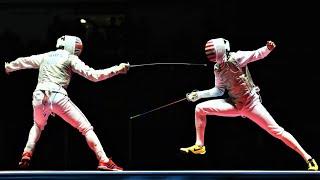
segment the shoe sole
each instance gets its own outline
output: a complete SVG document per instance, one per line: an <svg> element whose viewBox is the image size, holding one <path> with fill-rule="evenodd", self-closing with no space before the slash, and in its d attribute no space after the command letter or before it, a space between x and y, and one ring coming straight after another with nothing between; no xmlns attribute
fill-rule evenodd
<svg viewBox="0 0 320 180"><path fill-rule="evenodd" d="M188 154L191 153L197 155L197 154L202 155L203 155L207 152L206 151L198 153L191 150L186 150L180 149L180 151L181 151Z"/></svg>
<svg viewBox="0 0 320 180"><path fill-rule="evenodd" d="M106 171L122 171L124 170L117 169L113 169L107 168L104 166L99 166L98 165L97 170Z"/></svg>

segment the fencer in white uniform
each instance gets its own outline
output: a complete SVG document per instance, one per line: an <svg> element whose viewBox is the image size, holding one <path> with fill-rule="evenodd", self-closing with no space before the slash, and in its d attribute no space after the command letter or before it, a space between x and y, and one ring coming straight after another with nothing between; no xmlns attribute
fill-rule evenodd
<svg viewBox="0 0 320 180"><path fill-rule="evenodd" d="M51 114L55 114L59 116L72 126L80 131L85 138L88 145L95 154L98 161L98 170L112 170L116 171L123 170L123 168L117 165L109 158L107 156L99 140L94 131L92 126L86 117L76 105L68 98L67 90L72 74L76 73L88 79L88 80L96 82L105 80L119 74L125 74L129 68L129 63L122 63L108 68L96 70L85 64L79 57L82 51L83 47L80 37L65 35L58 39L56 44L57 50L41 54L18 58L15 60L5 64L5 70L7 74L22 69L39 69L38 82L33 94L33 99L32 103L33 107L34 124L30 130L27 142L22 154L21 160L19 163L19 168L28 168L37 143L43 130L47 123L48 118Z"/></svg>
<svg viewBox="0 0 320 180"><path fill-rule="evenodd" d="M292 135L279 126L270 114L262 104L259 93L259 89L253 82L247 64L264 58L276 47L275 43L268 40L266 45L256 50L250 51L244 51L230 52L230 46L229 41L223 38L218 38L207 41L205 48L205 52L209 61L215 62L214 69L215 81L215 85L212 89L200 91L194 91L187 94L187 100L194 102L202 98L210 98L222 96L225 92L226 89L228 93L228 98L222 99L213 99L202 102L196 105L195 112L195 117L196 139L194 146L179 149L183 152L197 154L205 154L206 152L204 139L205 135L206 121L207 121L206 116L209 115L232 117L240 116L248 118L273 136L279 139L292 149L302 156L302 158L308 163L308 170L318 170L318 166L315 160L306 152Z"/></svg>

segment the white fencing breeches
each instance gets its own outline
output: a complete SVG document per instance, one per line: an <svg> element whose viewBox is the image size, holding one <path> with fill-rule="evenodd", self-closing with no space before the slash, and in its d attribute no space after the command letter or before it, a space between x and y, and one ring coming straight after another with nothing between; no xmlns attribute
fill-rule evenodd
<svg viewBox="0 0 320 180"><path fill-rule="evenodd" d="M200 145L204 145L204 138L206 123L206 115L212 115L230 117L242 116L248 118L254 122L273 136L281 140L288 146L294 150L302 156L306 160L312 157L305 152L303 148L299 144L293 136L282 128L282 127L277 124L273 118L265 108L257 99L254 103L250 108L246 108L246 107L241 110L237 109L225 99L214 99L216 100L211 100L200 103L196 106L195 113L196 138L196 144Z"/></svg>
<svg viewBox="0 0 320 180"><path fill-rule="evenodd" d="M107 161L108 159L102 147L100 142L95 133L92 126L85 116L77 106L72 102L68 96L61 93L42 91L37 90L33 94L33 101L32 101L34 112L34 125L30 130L28 140L24 151L33 152L36 144L39 139L41 132L44 128L46 126L49 115L53 113L59 116L72 126L77 129L84 135L89 146L95 153L99 161Z"/></svg>

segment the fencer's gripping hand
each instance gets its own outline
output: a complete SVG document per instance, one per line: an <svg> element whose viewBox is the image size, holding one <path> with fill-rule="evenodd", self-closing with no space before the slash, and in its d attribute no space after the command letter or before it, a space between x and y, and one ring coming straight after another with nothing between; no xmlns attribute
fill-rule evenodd
<svg viewBox="0 0 320 180"><path fill-rule="evenodd" d="M200 99L199 94L198 96L198 91L196 90L192 91L191 93L187 93L186 96L187 100L193 102L194 102Z"/></svg>
<svg viewBox="0 0 320 180"><path fill-rule="evenodd" d="M272 41L267 41L267 45L266 43L267 48L271 51L276 47L276 44Z"/></svg>
<svg viewBox="0 0 320 180"><path fill-rule="evenodd" d="M117 68L117 72L120 74L126 74L129 69L130 64L128 63L122 63L118 65Z"/></svg>
<svg viewBox="0 0 320 180"><path fill-rule="evenodd" d="M9 74L9 73L7 69L7 66L10 64L6 62L5 63L5 72L8 76Z"/></svg>

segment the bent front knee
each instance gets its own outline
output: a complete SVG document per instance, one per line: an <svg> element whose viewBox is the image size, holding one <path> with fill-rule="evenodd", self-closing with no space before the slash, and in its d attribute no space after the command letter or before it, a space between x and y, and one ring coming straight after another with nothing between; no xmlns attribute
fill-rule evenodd
<svg viewBox="0 0 320 180"><path fill-rule="evenodd" d="M197 106L196 104L195 110L195 114L200 115L206 115L206 114L202 106L198 104Z"/></svg>

